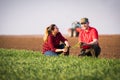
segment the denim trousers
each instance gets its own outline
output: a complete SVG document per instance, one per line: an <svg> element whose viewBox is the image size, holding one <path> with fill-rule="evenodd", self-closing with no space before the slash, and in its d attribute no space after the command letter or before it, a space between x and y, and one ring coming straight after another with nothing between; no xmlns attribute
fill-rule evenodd
<svg viewBox="0 0 120 80"><path fill-rule="evenodd" d="M49 50L45 52L44 51L44 55L51 56L57 56L62 53L62 51L60 52L54 52L50 50ZM62 49L66 46L64 44L60 44L57 48L60 49Z"/></svg>

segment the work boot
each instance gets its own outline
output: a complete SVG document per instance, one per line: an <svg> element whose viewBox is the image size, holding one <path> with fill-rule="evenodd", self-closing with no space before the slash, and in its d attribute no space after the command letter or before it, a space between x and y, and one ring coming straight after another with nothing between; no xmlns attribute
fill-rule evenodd
<svg viewBox="0 0 120 80"><path fill-rule="evenodd" d="M79 54L77 55L80 56L85 56L86 55L85 50L81 50Z"/></svg>

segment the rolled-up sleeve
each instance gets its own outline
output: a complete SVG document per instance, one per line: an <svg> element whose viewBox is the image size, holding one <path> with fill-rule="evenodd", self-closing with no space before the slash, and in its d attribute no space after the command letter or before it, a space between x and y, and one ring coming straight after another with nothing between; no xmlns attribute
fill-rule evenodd
<svg viewBox="0 0 120 80"><path fill-rule="evenodd" d="M81 30L81 28L76 28L75 30L78 32L82 31Z"/></svg>

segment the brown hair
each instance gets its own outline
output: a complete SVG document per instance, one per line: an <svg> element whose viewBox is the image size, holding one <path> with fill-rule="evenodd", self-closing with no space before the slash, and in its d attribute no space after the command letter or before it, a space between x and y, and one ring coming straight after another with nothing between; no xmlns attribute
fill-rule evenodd
<svg viewBox="0 0 120 80"><path fill-rule="evenodd" d="M44 37L43 38L44 42L47 41L49 34L53 31L55 27L53 27L57 25L54 24L52 24L45 29Z"/></svg>

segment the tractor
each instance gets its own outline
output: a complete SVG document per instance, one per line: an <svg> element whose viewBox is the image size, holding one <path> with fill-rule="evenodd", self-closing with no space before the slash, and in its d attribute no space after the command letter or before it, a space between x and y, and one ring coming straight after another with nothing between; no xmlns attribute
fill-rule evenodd
<svg viewBox="0 0 120 80"><path fill-rule="evenodd" d="M74 21L76 22L73 22L71 26L73 27L68 29L68 33L69 37L78 37L79 33L79 32L76 31L76 27L77 28L81 26L79 22L78 21Z"/></svg>

